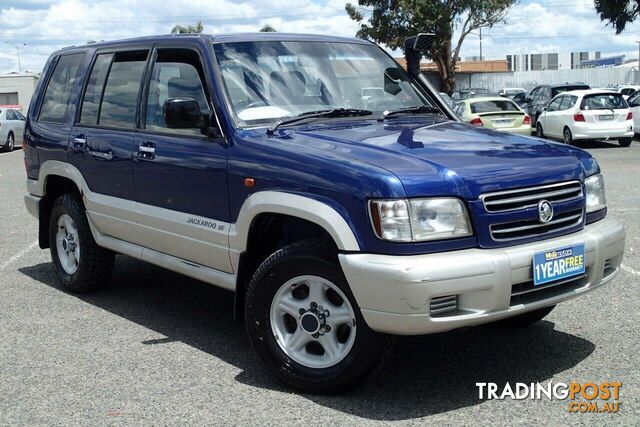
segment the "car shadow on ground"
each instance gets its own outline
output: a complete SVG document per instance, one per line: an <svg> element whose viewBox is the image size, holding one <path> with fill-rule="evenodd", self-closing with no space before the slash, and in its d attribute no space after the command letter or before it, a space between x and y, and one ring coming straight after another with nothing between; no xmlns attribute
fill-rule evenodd
<svg viewBox="0 0 640 427"><path fill-rule="evenodd" d="M576 336L555 330L553 322L543 321L529 328L514 330L481 327L428 336L398 338L394 354L385 370L350 392L337 396L303 395L311 401L339 411L374 420L406 420L445 412L482 403L478 396L477 382L496 382L500 388L508 381L530 383L547 381L557 373L572 368L590 355L595 347L592 342ZM271 377L260 363L247 340L242 323L233 320L233 294L229 292L124 256L118 256L112 286L107 289L88 295L74 295L74 297L150 329L165 337L144 341L140 345L157 345L178 341L194 347L235 366L242 370L235 380L248 385L287 392L291 391ZM22 268L20 272L41 283L62 291L56 280L50 262Z"/></svg>
<svg viewBox="0 0 640 427"><path fill-rule="evenodd" d="M623 147L619 144L617 140L595 140L583 141L577 140L579 141L574 141L575 146L584 149L608 149L617 148L622 149L628 147ZM632 145L636 145L633 142Z"/></svg>

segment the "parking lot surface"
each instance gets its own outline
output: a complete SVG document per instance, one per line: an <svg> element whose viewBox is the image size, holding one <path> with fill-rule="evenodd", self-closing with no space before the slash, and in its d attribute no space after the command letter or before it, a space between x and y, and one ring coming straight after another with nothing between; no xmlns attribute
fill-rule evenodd
<svg viewBox="0 0 640 427"><path fill-rule="evenodd" d="M124 256L118 256L112 287L94 294L78 296L63 292L55 279L48 252L37 247L37 223L24 208L25 175L21 151L0 154L0 392L0 424L243 424L257 425L294 424L322 425L374 423L381 421L402 424L558 424L563 423L639 425L640 421L640 255L640 142L623 149L615 143L601 142L581 145L597 157L605 177L610 214L621 220L627 228L626 254L620 274L614 282L579 299L559 305L545 320L528 329L508 330L482 327L429 336L398 338L395 354L384 371L349 393L337 396L297 395L271 378L253 353L241 324L233 321L233 294ZM479 400L476 382L545 383L552 382L622 381L619 414L569 414L567 400Z"/></svg>

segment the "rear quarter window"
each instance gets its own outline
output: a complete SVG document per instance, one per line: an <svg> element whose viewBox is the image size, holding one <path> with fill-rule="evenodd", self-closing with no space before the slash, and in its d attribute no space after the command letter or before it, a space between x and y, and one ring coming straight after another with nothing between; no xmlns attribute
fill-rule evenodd
<svg viewBox="0 0 640 427"><path fill-rule="evenodd" d="M79 68L85 54L83 53L62 56L57 62L44 93L42 104L39 115L38 120L56 123L64 123L65 118L72 89L77 80Z"/></svg>
<svg viewBox="0 0 640 427"><path fill-rule="evenodd" d="M515 103L507 100L496 100L494 101L481 101L472 103L470 107L472 113L477 114L481 113L500 112L504 111L509 112L515 112L519 111L519 110Z"/></svg>

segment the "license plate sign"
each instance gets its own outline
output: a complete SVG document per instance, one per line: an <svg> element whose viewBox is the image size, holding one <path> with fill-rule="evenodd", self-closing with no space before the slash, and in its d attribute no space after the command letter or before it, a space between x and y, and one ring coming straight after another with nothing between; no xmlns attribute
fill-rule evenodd
<svg viewBox="0 0 640 427"><path fill-rule="evenodd" d="M537 286L567 278L584 274L585 272L585 248L584 244L578 244L572 246L536 253L533 258L533 268L534 286Z"/></svg>
<svg viewBox="0 0 640 427"><path fill-rule="evenodd" d="M600 115L599 118L600 121L610 121L614 119L614 116L612 115Z"/></svg>
<svg viewBox="0 0 640 427"><path fill-rule="evenodd" d="M512 126L513 122L513 120L509 119L496 119L492 121L495 127L508 127Z"/></svg>

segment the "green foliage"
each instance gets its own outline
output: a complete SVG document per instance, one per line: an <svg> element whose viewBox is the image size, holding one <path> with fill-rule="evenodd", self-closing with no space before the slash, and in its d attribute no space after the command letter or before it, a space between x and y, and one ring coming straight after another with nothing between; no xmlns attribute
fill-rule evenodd
<svg viewBox="0 0 640 427"><path fill-rule="evenodd" d="M595 0L594 3L596 9L602 21L607 21L607 24L613 26L617 34L620 34L625 29L626 25L633 22L640 14L640 0L629 1L611 0Z"/></svg>
<svg viewBox="0 0 640 427"><path fill-rule="evenodd" d="M361 25L356 36L384 44L392 49L403 48L405 38L421 32L433 32L436 36L432 50L427 54L437 64L443 83L443 90L450 93L454 84L455 67L463 41L471 32L482 27L491 27L496 23L504 20L507 12L519 0L358 0L358 6L348 2L345 8L350 17ZM460 36L455 43L451 40L457 28L461 30ZM369 16L365 19L364 9Z"/></svg>
<svg viewBox="0 0 640 427"><path fill-rule="evenodd" d="M198 33L202 33L204 27L201 21L200 21L195 25L188 25L186 26L176 25L172 28L171 33L174 34L179 34Z"/></svg>
<svg viewBox="0 0 640 427"><path fill-rule="evenodd" d="M273 26L269 24L266 24L258 31L263 32L277 32L277 31Z"/></svg>

